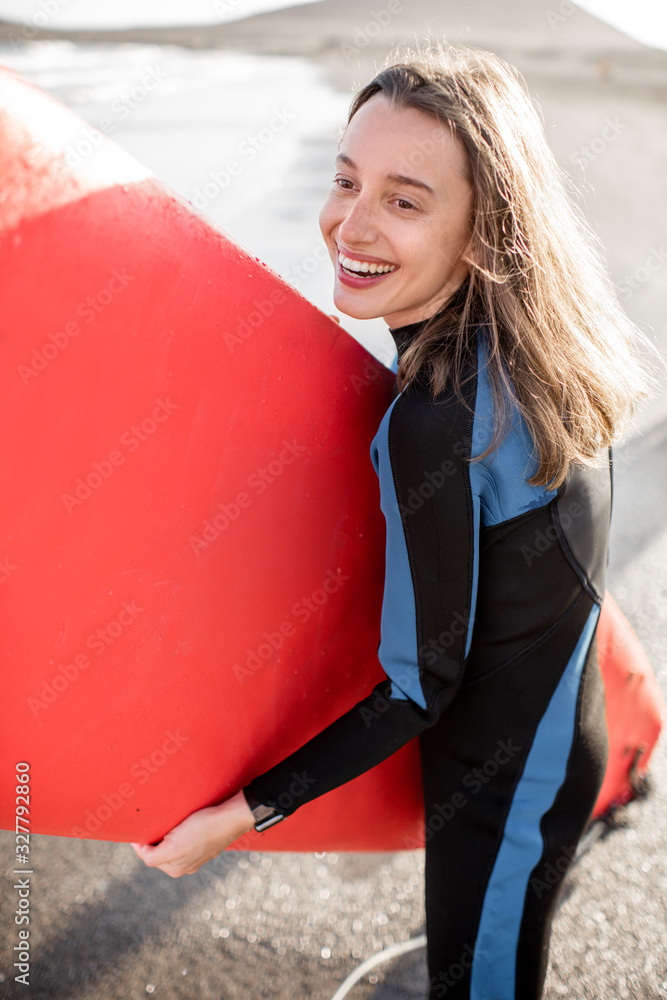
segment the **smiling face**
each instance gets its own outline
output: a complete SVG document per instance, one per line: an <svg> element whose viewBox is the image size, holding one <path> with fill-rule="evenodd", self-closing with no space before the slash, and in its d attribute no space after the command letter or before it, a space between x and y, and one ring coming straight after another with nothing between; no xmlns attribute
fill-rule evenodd
<svg viewBox="0 0 667 1000"><path fill-rule="evenodd" d="M469 268L460 258L469 238L473 194L465 149L447 125L414 108L395 108L382 94L376 94L360 107L348 125L340 145L334 181L318 218L335 269L334 304L341 312L362 320L382 316L389 326L394 328L435 315L466 277ZM366 271L372 265L393 265L393 270L369 277L351 275L346 268Z"/></svg>

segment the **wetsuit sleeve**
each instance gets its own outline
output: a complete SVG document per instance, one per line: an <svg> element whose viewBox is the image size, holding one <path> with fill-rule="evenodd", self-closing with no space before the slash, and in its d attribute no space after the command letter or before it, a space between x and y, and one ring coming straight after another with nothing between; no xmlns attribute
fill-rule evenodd
<svg viewBox="0 0 667 1000"><path fill-rule="evenodd" d="M480 507L471 487L469 459L471 449L475 385L474 375L467 383L470 409L449 394L431 400L425 387L413 383L396 398L385 415L371 446L371 457L379 478L381 506L386 522L385 577L378 658L387 676L362 700L290 756L252 780L246 788L254 801L277 807L289 816L296 808L367 771L436 722L453 700L462 678L471 639L476 593ZM288 792L298 778L298 795Z"/></svg>

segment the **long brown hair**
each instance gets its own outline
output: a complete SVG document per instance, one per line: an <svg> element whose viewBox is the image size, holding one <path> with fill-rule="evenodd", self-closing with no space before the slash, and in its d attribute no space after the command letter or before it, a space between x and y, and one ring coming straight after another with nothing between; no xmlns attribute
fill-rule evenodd
<svg viewBox="0 0 667 1000"><path fill-rule="evenodd" d="M616 438L639 400L647 396L652 380L637 351L638 344L653 347L623 311L606 268L600 244L573 199L574 188L549 149L539 115L516 69L483 49L437 42L419 50L399 46L388 58L401 60L383 69L354 96L347 119L378 92L399 108L413 108L450 127L465 146L474 194L470 239L463 257L470 269L465 286L429 320L403 353L398 370L398 387L402 389L419 373L426 372L431 394L436 397L449 381L461 395L461 374L476 329L482 321L488 332L489 373L497 412L495 437L481 458L499 444L509 425L510 397L514 395L534 441L540 466L529 482L557 488L565 479L571 463L596 464L602 450ZM408 159L414 167L423 153L417 149Z"/></svg>

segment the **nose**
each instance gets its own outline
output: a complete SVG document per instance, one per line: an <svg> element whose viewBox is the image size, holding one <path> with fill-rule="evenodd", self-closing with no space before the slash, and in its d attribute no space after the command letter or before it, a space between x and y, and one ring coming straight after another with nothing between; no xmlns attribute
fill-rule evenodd
<svg viewBox="0 0 667 1000"><path fill-rule="evenodd" d="M371 244L376 240L377 232L374 207L360 194L352 203L348 203L343 220L340 222L338 232L341 241L351 247Z"/></svg>

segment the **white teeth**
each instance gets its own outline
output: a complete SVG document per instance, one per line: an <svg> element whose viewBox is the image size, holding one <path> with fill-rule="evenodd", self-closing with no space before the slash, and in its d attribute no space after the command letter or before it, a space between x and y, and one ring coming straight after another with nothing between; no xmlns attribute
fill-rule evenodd
<svg viewBox="0 0 667 1000"><path fill-rule="evenodd" d="M379 264L372 262L355 260L345 256L342 252L339 252L338 257L339 262L347 269L363 273L379 274L391 272L396 269L396 265L391 264Z"/></svg>

